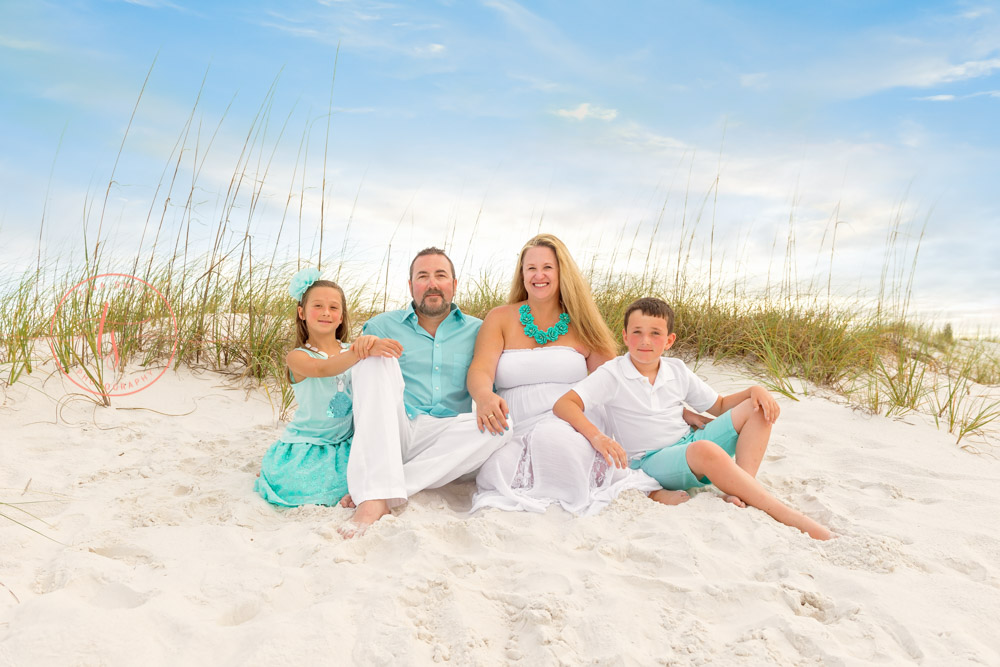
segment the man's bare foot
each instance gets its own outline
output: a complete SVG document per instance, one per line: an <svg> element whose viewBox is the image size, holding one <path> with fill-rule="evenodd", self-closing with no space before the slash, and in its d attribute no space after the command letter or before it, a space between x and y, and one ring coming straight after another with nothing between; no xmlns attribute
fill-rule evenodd
<svg viewBox="0 0 1000 667"><path fill-rule="evenodd" d="M737 496L730 494L724 494L723 498L725 501L735 505L740 508L744 508L747 506L745 502Z"/></svg>
<svg viewBox="0 0 1000 667"><path fill-rule="evenodd" d="M662 504L671 506L680 504L690 500L690 496L686 491L680 490L667 490L661 489L649 493L649 497L653 500Z"/></svg>
<svg viewBox="0 0 1000 667"><path fill-rule="evenodd" d="M350 494L346 494L338 503L340 507L349 508L355 508L356 506L351 497Z"/></svg>
<svg viewBox="0 0 1000 667"><path fill-rule="evenodd" d="M386 500L382 499L365 501L360 504L351 520L347 521L338 528L338 532L346 539L350 539L362 535L367 529L371 525L386 515L390 513Z"/></svg>

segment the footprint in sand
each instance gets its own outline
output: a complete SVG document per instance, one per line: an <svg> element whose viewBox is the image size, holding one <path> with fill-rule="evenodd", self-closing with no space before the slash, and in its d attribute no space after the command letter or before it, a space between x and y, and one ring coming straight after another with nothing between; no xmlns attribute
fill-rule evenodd
<svg viewBox="0 0 1000 667"><path fill-rule="evenodd" d="M257 598L248 598L243 600L238 601L226 609L217 620L218 625L223 626L235 626L240 625L256 617L260 611L261 607L260 602Z"/></svg>
<svg viewBox="0 0 1000 667"><path fill-rule="evenodd" d="M134 546L122 544L115 544L107 546L90 548L90 552L112 559L122 561L130 565L147 564L161 565L152 553L146 550Z"/></svg>
<svg viewBox="0 0 1000 667"><path fill-rule="evenodd" d="M130 609L138 607L145 603L151 595L147 593L140 593L120 583L95 584L94 588L89 596L89 601L96 606L108 609Z"/></svg>
<svg viewBox="0 0 1000 667"><path fill-rule="evenodd" d="M795 615L814 618L824 624L828 624L857 614L860 610L859 605L852 605L839 609L835 603L830 597L814 591L809 591L782 584L781 597Z"/></svg>

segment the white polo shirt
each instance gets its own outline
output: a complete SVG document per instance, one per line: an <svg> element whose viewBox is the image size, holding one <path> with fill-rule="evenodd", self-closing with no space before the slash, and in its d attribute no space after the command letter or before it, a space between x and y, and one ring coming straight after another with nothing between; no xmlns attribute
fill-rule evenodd
<svg viewBox="0 0 1000 667"><path fill-rule="evenodd" d="M608 434L622 445L630 459L643 455L647 451L670 446L689 433L690 426L683 421L684 402L697 411L705 411L718 400L719 394L693 373L680 359L661 357L655 383L651 384L635 367L627 354L605 363L573 388L582 400L586 410L603 405L607 414Z"/></svg>

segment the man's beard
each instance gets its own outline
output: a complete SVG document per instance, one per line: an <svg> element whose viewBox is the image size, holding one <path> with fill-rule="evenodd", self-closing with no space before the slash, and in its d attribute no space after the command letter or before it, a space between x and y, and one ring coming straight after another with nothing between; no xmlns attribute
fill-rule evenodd
<svg viewBox="0 0 1000 667"><path fill-rule="evenodd" d="M437 317L450 311L451 304L444 299L443 293L437 290L428 290L423 296L421 301L415 308L418 313L431 317ZM432 307L425 303L428 296L437 296L441 297L441 305L437 307Z"/></svg>

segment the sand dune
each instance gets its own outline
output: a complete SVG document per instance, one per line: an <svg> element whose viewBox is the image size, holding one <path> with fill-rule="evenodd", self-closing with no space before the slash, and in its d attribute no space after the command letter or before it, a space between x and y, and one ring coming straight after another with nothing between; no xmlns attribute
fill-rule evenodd
<svg viewBox="0 0 1000 667"><path fill-rule="evenodd" d="M840 537L822 544L775 522L757 509L738 509L707 490L679 508L662 507L632 491L595 518L575 518L554 507L543 515L486 511L469 517L471 482L419 494L360 539L344 542L334 530L351 512L338 508L273 509L251 491L261 456L282 429L264 391L229 388L218 374L169 374L148 389L104 408L66 393L72 389L58 374L36 374L4 390L0 414L0 501L23 502L49 526L0 505L0 510L42 531L61 545L0 517L0 665L151 665L456 664L622 664L721 665L1000 664L1000 534L996 517L1000 464L993 455L963 452L951 437L913 414L897 420L869 416L824 397L786 400L759 478L783 499L828 524ZM722 390L749 382L730 371L702 365L699 371Z"/></svg>

